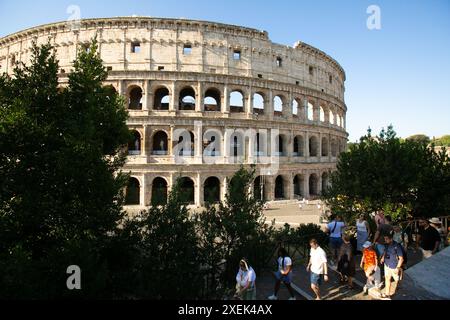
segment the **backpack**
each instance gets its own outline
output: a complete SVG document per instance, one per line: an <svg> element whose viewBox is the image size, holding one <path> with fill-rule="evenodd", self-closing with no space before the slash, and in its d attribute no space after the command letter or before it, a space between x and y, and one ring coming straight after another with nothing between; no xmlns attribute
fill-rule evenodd
<svg viewBox="0 0 450 320"><path fill-rule="evenodd" d="M407 252L403 246L399 243L395 242L395 246L394 248L397 258L398 256L398 249L400 249L404 260L402 265L402 269L405 269L407 265L408 258L407 256Z"/></svg>

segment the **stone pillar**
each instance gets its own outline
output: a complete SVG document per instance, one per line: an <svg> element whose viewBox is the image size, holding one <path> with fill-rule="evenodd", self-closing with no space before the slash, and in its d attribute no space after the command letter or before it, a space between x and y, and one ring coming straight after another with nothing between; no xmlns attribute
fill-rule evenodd
<svg viewBox="0 0 450 320"><path fill-rule="evenodd" d="M295 187L293 183L294 177L292 173L287 176L289 180L289 184L290 188L289 197L288 199L292 200L296 198L295 197L294 191Z"/></svg>
<svg viewBox="0 0 450 320"><path fill-rule="evenodd" d="M226 165L229 161L230 155L230 133L232 132L228 132L227 128L225 126L224 130L223 141L223 148L224 162Z"/></svg>
<svg viewBox="0 0 450 320"><path fill-rule="evenodd" d="M273 201L275 198L275 194L274 185L275 187L274 181L274 177L272 176L266 176L265 179L265 187L266 197L268 201Z"/></svg>
<svg viewBox="0 0 450 320"><path fill-rule="evenodd" d="M143 156L147 156L147 150L148 140L147 136L148 134L147 130L148 126L147 125L143 125L143 135L141 143L141 155Z"/></svg>
<svg viewBox="0 0 450 320"><path fill-rule="evenodd" d="M199 206L203 206L204 203L203 184L201 180L201 176L200 173L197 173L197 175L195 185L195 198L194 196L195 201L195 205Z"/></svg>
<svg viewBox="0 0 450 320"><path fill-rule="evenodd" d="M174 112L178 110L178 100L177 85L175 81L174 81L171 86L171 92L169 108L169 112Z"/></svg>
<svg viewBox="0 0 450 320"><path fill-rule="evenodd" d="M255 156L256 140L256 131L252 131L254 130L250 131L252 132L249 137L248 154L248 156L247 163L252 164L256 162Z"/></svg>
<svg viewBox="0 0 450 320"><path fill-rule="evenodd" d="M309 172L305 172L304 174L303 187L304 198L307 199L310 197L309 188L309 180L310 176Z"/></svg>
<svg viewBox="0 0 450 320"><path fill-rule="evenodd" d="M203 145L203 138L202 127L201 125L197 125L197 121L195 122L194 131L195 129L194 138L194 145L195 151L194 149L195 159L195 163L200 164L202 163Z"/></svg>
<svg viewBox="0 0 450 320"><path fill-rule="evenodd" d="M292 161L292 155L294 151L292 150L294 150L293 146L294 142L293 130L290 130L289 134L287 137L287 141L286 150L289 163L293 162Z"/></svg>
<svg viewBox="0 0 450 320"><path fill-rule="evenodd" d="M273 120L274 116L274 107L273 98L273 94L272 90L269 90L268 98L266 99L268 99L267 103L268 101L267 107L268 105L268 113L267 111L268 118L269 120Z"/></svg>
<svg viewBox="0 0 450 320"><path fill-rule="evenodd" d="M283 106L283 115L284 115L290 120L292 120L293 116L292 104L293 98L292 90L290 90L289 93L287 100L289 101L285 102L286 106ZM297 112L298 114L298 111Z"/></svg>
<svg viewBox="0 0 450 320"><path fill-rule="evenodd" d="M122 80L118 82L118 94L123 96L126 95L126 89L125 84L123 80ZM129 101L125 102L128 103L128 102Z"/></svg>
<svg viewBox="0 0 450 320"><path fill-rule="evenodd" d="M226 114L229 114L230 112L230 106L229 102L230 98L229 96L230 94L228 86L225 83L224 90L222 100L222 109L221 111Z"/></svg>
<svg viewBox="0 0 450 320"><path fill-rule="evenodd" d="M172 156L172 157L174 156L173 152L174 140L173 142L174 130L174 125L171 125L170 128L170 130L168 138L168 155Z"/></svg>
<svg viewBox="0 0 450 320"><path fill-rule="evenodd" d="M322 176L320 171L317 172L318 178L318 187L317 185L318 194L320 195L322 191Z"/></svg>
<svg viewBox="0 0 450 320"><path fill-rule="evenodd" d="M307 130L304 135L305 138L304 139L305 146L304 147L304 156L307 162L309 161L310 154L309 145L309 133Z"/></svg>
<svg viewBox="0 0 450 320"><path fill-rule="evenodd" d="M145 80L143 84L143 99L142 110L149 110L149 105L150 87L150 82L147 80Z"/></svg>
<svg viewBox="0 0 450 320"><path fill-rule="evenodd" d="M317 154L318 162L321 162L322 152L322 134L320 131L318 134L318 152Z"/></svg>
<svg viewBox="0 0 450 320"><path fill-rule="evenodd" d="M203 88L203 84L200 80L197 85L196 103L195 107L195 111L198 112L203 112L204 110L204 97Z"/></svg>
<svg viewBox="0 0 450 320"><path fill-rule="evenodd" d="M145 175L143 175L142 177L141 175L141 180L140 193L140 206L145 206L145 200L146 182Z"/></svg>
<svg viewBox="0 0 450 320"><path fill-rule="evenodd" d="M221 187L220 191L221 197L221 201L225 201L226 198L228 179L227 177L223 177L222 181L221 182Z"/></svg>
<svg viewBox="0 0 450 320"><path fill-rule="evenodd" d="M253 96L251 88L250 88L248 93L247 94L246 108L245 110L247 117L251 117L253 113Z"/></svg>

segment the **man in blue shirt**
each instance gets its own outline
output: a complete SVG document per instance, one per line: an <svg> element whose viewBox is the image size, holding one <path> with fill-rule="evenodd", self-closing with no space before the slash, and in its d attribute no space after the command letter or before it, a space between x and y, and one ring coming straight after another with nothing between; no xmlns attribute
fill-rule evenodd
<svg viewBox="0 0 450 320"><path fill-rule="evenodd" d="M386 248L384 253L381 259L381 263L384 263L385 283L385 292L382 296L382 298L389 299L394 295L397 287L398 282L400 279L402 270L401 268L404 262L403 251L400 244L394 241L392 233L388 233L390 234L384 236L384 240ZM392 278L394 280L392 284L391 282Z"/></svg>

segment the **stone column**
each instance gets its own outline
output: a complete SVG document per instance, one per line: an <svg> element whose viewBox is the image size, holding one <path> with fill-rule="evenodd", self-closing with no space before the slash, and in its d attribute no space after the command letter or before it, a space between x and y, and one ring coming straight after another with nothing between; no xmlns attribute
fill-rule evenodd
<svg viewBox="0 0 450 320"><path fill-rule="evenodd" d="M223 141L223 148L224 162L226 165L229 161L230 155L230 131L229 133L226 127L224 128Z"/></svg>
<svg viewBox="0 0 450 320"><path fill-rule="evenodd" d="M221 187L220 191L221 197L221 201L225 201L226 197L227 190L227 186L228 182L227 183L228 178L227 177L223 177L221 183Z"/></svg>
<svg viewBox="0 0 450 320"><path fill-rule="evenodd" d="M147 150L148 140L147 136L148 134L147 130L148 126L147 125L143 125L143 135L141 145L141 155L143 156L147 156Z"/></svg>
<svg viewBox="0 0 450 320"><path fill-rule="evenodd" d="M150 110L149 106L150 90L150 82L147 80L145 80L143 86L143 101L142 110Z"/></svg>
<svg viewBox="0 0 450 320"><path fill-rule="evenodd" d="M145 198L146 186L146 182L145 175L142 175L141 178L142 183L140 187L140 206L145 206Z"/></svg>
<svg viewBox="0 0 450 320"><path fill-rule="evenodd" d="M200 173L197 173L197 175L195 185L195 198L194 196L195 201L195 205L199 206L203 206L204 202L203 186Z"/></svg>
<svg viewBox="0 0 450 320"><path fill-rule="evenodd" d="M255 163L255 157L256 139L256 131L253 131L252 129L250 136L249 136L248 155L247 163L251 164ZM244 139L245 141L245 138Z"/></svg>
<svg viewBox="0 0 450 320"><path fill-rule="evenodd" d="M322 134L320 131L318 134L318 152L317 154L318 162L321 162L322 152Z"/></svg>
<svg viewBox="0 0 450 320"><path fill-rule="evenodd" d="M118 94L124 96L126 94L126 90L124 81L123 80L119 80L121 81L118 81ZM127 102L128 104L128 101Z"/></svg>
<svg viewBox="0 0 450 320"><path fill-rule="evenodd" d="M307 130L304 135L304 144L305 142L304 151L304 156L307 163L309 160L310 155L309 144L309 133Z"/></svg>
<svg viewBox="0 0 450 320"><path fill-rule="evenodd" d="M294 139L293 130L291 129L288 136L287 137L287 143L286 150L289 163L292 163L292 156L294 148L293 149Z"/></svg>
<svg viewBox="0 0 450 320"><path fill-rule="evenodd" d="M230 112L229 98L230 93L229 90L228 85L225 84L224 89L222 100L222 109L221 111L225 114L229 114Z"/></svg>
<svg viewBox="0 0 450 320"><path fill-rule="evenodd" d="M292 90L290 90L289 93L287 100L289 101L285 102L286 106L283 106L283 114L290 120L292 120L293 116L292 104L293 98ZM298 114L298 109L297 112Z"/></svg>
<svg viewBox="0 0 450 320"><path fill-rule="evenodd" d="M294 177L292 173L287 176L289 180L288 183L290 187L289 198L287 198L291 200L295 199L295 196L294 191L295 187L293 183Z"/></svg>
<svg viewBox="0 0 450 320"><path fill-rule="evenodd" d="M202 163L203 145L203 139L202 126L196 123L201 121L195 121L195 125L194 128L195 132L194 137L194 143L195 153L194 151L195 157L195 163L200 164Z"/></svg>
<svg viewBox="0 0 450 320"><path fill-rule="evenodd" d="M173 139L174 133L174 125L171 125L170 128L170 130L168 138L168 155L174 157L173 150L174 143Z"/></svg>
<svg viewBox="0 0 450 320"><path fill-rule="evenodd" d="M252 91L250 86L249 92L247 94L246 109L245 111L248 118L252 117L253 113L253 96Z"/></svg>
<svg viewBox="0 0 450 320"><path fill-rule="evenodd" d="M195 107L195 111L198 112L203 112L204 110L204 97L203 88L203 84L200 80L197 85L196 103Z"/></svg>
<svg viewBox="0 0 450 320"><path fill-rule="evenodd" d="M171 86L171 92L169 108L169 112L176 112L178 109L178 100L177 85L175 81L174 81Z"/></svg>
<svg viewBox="0 0 450 320"><path fill-rule="evenodd" d="M269 90L268 98L266 99L268 99L267 103L268 101L267 107L268 105L268 113L267 111L268 118L269 120L273 120L274 116L274 107L273 98L273 94L272 90Z"/></svg>
<svg viewBox="0 0 450 320"><path fill-rule="evenodd" d="M305 172L304 174L303 187L304 198L307 199L309 199L310 195L309 190L309 180L310 176L309 172Z"/></svg>

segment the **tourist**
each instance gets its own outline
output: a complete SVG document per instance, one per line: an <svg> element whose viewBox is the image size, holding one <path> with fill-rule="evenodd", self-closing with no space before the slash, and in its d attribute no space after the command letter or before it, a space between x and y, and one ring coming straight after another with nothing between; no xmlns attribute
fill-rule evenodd
<svg viewBox="0 0 450 320"><path fill-rule="evenodd" d="M393 240L402 245L403 246L404 246L403 235L403 233L401 227L399 225L395 225L394 227L393 225Z"/></svg>
<svg viewBox="0 0 450 320"><path fill-rule="evenodd" d="M341 218L338 214L335 218L333 216L329 219L333 220L331 222L327 224L326 228L326 232L330 234L329 243L330 249L332 253L333 259L333 263L336 263L340 247L341 247L342 243L342 234L345 227L345 223L341 221Z"/></svg>
<svg viewBox="0 0 450 320"><path fill-rule="evenodd" d="M236 290L235 297L241 300L256 300L256 289L255 284L256 278L256 274L252 267L248 265L248 261L244 258L240 261L238 273L236 277Z"/></svg>
<svg viewBox="0 0 450 320"><path fill-rule="evenodd" d="M441 222L439 218L431 218L430 221L431 226L435 228L438 232L440 236L440 242L439 251L443 250L448 244L447 239L447 233Z"/></svg>
<svg viewBox="0 0 450 320"><path fill-rule="evenodd" d="M386 216L383 220L385 222L381 222L378 226L377 230L374 237L374 241L373 241L376 245L376 250L379 258L383 255L385 248L385 241L384 243L385 236L390 234L393 232L393 228L391 224L391 220L390 216Z"/></svg>
<svg viewBox="0 0 450 320"><path fill-rule="evenodd" d="M373 248L371 241L366 241L363 245L363 253L361 261L360 266L364 271L365 275L367 279L366 284L364 287L364 293L367 293L369 289L380 286L380 274L378 266L378 261L376 252Z"/></svg>
<svg viewBox="0 0 450 320"><path fill-rule="evenodd" d="M374 218L377 229L381 224L385 224L385 220L384 211L382 210L378 210Z"/></svg>
<svg viewBox="0 0 450 320"><path fill-rule="evenodd" d="M321 300L320 287L322 283L322 278L324 281L328 281L328 274L327 259L325 251L320 247L315 239L311 239L309 244L311 245L310 258L307 268L307 272L310 272L310 278L311 288L316 296L316 300Z"/></svg>
<svg viewBox="0 0 450 320"><path fill-rule="evenodd" d="M413 239L412 235L414 231L414 221L412 216L408 216L407 220L407 224L405 228L404 229L404 241L403 245L405 249L408 249L409 245L413 243Z"/></svg>
<svg viewBox="0 0 450 320"><path fill-rule="evenodd" d="M439 233L435 228L431 227L430 223L431 222L424 218L421 218L419 222L419 233L417 238L417 242L421 249L423 256L425 259L429 258L438 251L441 240Z"/></svg>
<svg viewBox="0 0 450 320"><path fill-rule="evenodd" d="M365 218L364 214L360 214L356 222L357 234L357 251L362 252L363 250L363 244L369 239L370 235L370 228L368 223Z"/></svg>
<svg viewBox="0 0 450 320"><path fill-rule="evenodd" d="M340 249L338 259L338 265L337 270L340 274L341 282L347 282L350 289L353 289L353 278L355 274L355 260L353 252L353 248L350 242L350 236L346 235L343 235L343 243Z"/></svg>
<svg viewBox="0 0 450 320"><path fill-rule="evenodd" d="M287 251L283 248L278 249L278 270L275 275L276 281L274 290L274 294L268 297L269 300L276 300L278 299L277 295L282 281L285 284L291 296L288 300L296 300L294 292L291 286L291 282L292 262L291 258L288 256Z"/></svg>
<svg viewBox="0 0 450 320"><path fill-rule="evenodd" d="M381 263L384 264L385 284L385 292L380 296L385 299L390 299L395 294L398 283L401 279L402 275L402 267L404 260L402 247L396 242L393 239L392 233L384 236L384 241L386 245L386 248L381 259Z"/></svg>

